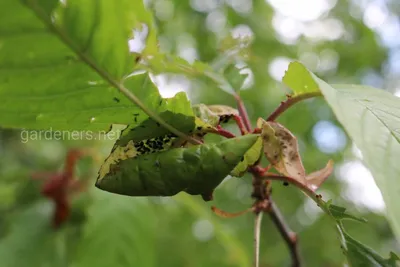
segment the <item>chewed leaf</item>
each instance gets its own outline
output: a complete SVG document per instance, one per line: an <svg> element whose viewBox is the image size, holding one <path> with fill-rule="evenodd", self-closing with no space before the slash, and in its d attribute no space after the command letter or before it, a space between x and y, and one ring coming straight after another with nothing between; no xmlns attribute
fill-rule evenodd
<svg viewBox="0 0 400 267"><path fill-rule="evenodd" d="M331 160L329 160L326 166L322 169L309 174L306 177L306 181L309 186L310 187L315 190L315 189L319 188L326 179L330 176L333 171L333 161Z"/></svg>

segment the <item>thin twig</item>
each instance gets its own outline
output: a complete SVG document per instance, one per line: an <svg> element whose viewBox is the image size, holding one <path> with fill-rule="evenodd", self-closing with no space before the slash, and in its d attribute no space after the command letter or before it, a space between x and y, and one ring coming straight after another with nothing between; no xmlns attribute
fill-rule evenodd
<svg viewBox="0 0 400 267"><path fill-rule="evenodd" d="M237 104L240 117L241 117L245 127L248 132L251 132L252 130L251 124L249 119L247 111L242 100L238 94L237 94L233 97L235 97Z"/></svg>
<svg viewBox="0 0 400 267"><path fill-rule="evenodd" d="M301 265L300 257L298 249L297 236L294 232L292 232L286 223L280 211L274 202L270 197L269 199L269 211L267 211L271 219L278 229L280 233L284 240L285 240L290 252L291 256L292 267L300 267Z"/></svg>
<svg viewBox="0 0 400 267"><path fill-rule="evenodd" d="M310 92L312 93L307 93L296 96L290 97L292 96L288 96L287 100L281 102L281 103L278 107L267 119L267 121L272 121L276 120L278 116L284 112L293 105L303 100L314 97L322 96L323 95L319 92Z"/></svg>
<svg viewBox="0 0 400 267"><path fill-rule="evenodd" d="M262 216L263 212L258 212L255 217L254 236L254 267L259 267L259 260L260 242L260 235Z"/></svg>
<svg viewBox="0 0 400 267"><path fill-rule="evenodd" d="M255 219L254 246L255 253L254 254L254 261L255 267L259 267L259 245L260 233L261 217L262 211L268 213L289 248L292 261L292 267L301 267L300 257L298 252L297 239L296 234L291 231L287 225L280 211L271 198L270 193L270 186L269 182L265 183L265 170L258 165L251 168L249 170L253 175L253 190L252 197L256 200L253 206L255 209L256 218ZM295 97L289 98L278 107L267 120L271 121L277 118L284 111L294 104L304 99L320 95L320 93L310 93ZM237 101L239 113L247 130L251 133L251 126L246 109L239 95L234 96Z"/></svg>

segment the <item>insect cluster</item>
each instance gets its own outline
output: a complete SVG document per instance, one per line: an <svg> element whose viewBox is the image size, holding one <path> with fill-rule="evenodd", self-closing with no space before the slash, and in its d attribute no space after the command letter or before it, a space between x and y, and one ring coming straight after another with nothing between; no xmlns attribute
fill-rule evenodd
<svg viewBox="0 0 400 267"><path fill-rule="evenodd" d="M260 159L262 150L270 163L279 173L292 178L307 186L317 187L332 173L332 161L322 170L306 175L301 159L296 138L290 131L278 123L265 121L260 118L257 123L258 131L250 134L244 131L240 137L230 136L231 138L218 143L194 145L170 133L161 136L150 129L139 134L136 129L146 130L146 127L154 126L154 122L148 121L136 127L129 126L122 132L121 136L112 149L111 153L100 168L96 186L103 190L119 194L133 196L171 196L183 191L193 195L202 195L205 200L211 199L213 191L223 180L229 174L239 177L244 175L249 167L255 165ZM195 121L195 126L185 133L200 138L209 133L221 133L220 124L233 118L240 128L240 119L236 110L231 107L198 105L194 107ZM142 138L147 135L152 138Z"/></svg>
<svg viewBox="0 0 400 267"><path fill-rule="evenodd" d="M253 134L223 141L219 143L211 144L191 145L172 134L140 140L129 140L126 144L127 136L133 137L134 128L129 126L120 134L125 141L118 140L114 146L110 154L100 169L96 186L101 189L115 193L133 196L171 196L183 191L193 195L201 195L209 200L211 193L233 169L240 163L244 161L244 155L260 137ZM238 113L232 108L224 109L220 106L209 106L202 105L194 108L196 116L196 127L187 133L197 137L201 137L210 132L216 131L215 126L227 121Z"/></svg>

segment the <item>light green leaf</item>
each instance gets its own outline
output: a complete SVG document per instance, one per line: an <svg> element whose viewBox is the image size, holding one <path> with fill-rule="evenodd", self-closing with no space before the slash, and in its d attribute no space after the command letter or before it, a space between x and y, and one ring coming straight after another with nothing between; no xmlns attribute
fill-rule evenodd
<svg viewBox="0 0 400 267"><path fill-rule="evenodd" d="M243 86L244 82L247 78L249 74L247 73L241 73L241 69L237 68L235 65L231 64L224 70L224 75L230 84L231 84L235 91L240 91L240 90Z"/></svg>
<svg viewBox="0 0 400 267"><path fill-rule="evenodd" d="M287 71L286 71L282 81L287 86L294 92L294 96L300 95L302 94L320 92L319 87L316 81L309 75L309 71L299 62L290 63Z"/></svg>
<svg viewBox="0 0 400 267"><path fill-rule="evenodd" d="M230 174L233 176L240 177L244 175L248 168L250 166L254 165L260 158L263 146L263 142L261 137L258 137L256 141L252 147L244 154L244 157L242 161L232 170Z"/></svg>
<svg viewBox="0 0 400 267"><path fill-rule="evenodd" d="M381 191L386 204L388 214L388 218L398 238L400 238L400 211L396 204L399 200L400 192L400 185L397 180L400 175L400 166L397 161L400 156L400 99L399 99L384 91L365 86L340 85L330 86L318 78L315 78L318 82L323 93L327 101L332 108L337 118L360 150L363 156L363 160L372 173L375 180Z"/></svg>
<svg viewBox="0 0 400 267"><path fill-rule="evenodd" d="M330 85L318 78L299 63L291 63L285 77L290 77L292 88L296 92L301 91L307 84L309 88L315 88L315 83L319 87L328 103L331 107L337 118L357 146L361 151L363 156L363 160L372 173L375 180L378 186L381 191L386 204L389 222L398 238L400 238L400 210L397 205L400 198L400 183L398 183L398 177L400 177L400 166L398 160L400 156L400 99L385 91L366 86L346 85ZM300 82L294 81L298 78Z"/></svg>
<svg viewBox="0 0 400 267"><path fill-rule="evenodd" d="M210 110L208 106L203 104L198 104L193 106L193 110L195 115L203 122L214 127L215 125L216 127L219 123L220 117L216 114Z"/></svg>
<svg viewBox="0 0 400 267"><path fill-rule="evenodd" d="M111 124L134 124L133 114L139 114L136 119L138 124L150 117L145 113L156 114L171 107L167 105L158 107L162 99L147 73L131 75L135 67L135 57L129 50L128 41L133 38L133 29L140 29L144 22L150 30L146 43L149 52L154 50L157 45L150 13L145 9L141 0L130 1L126 0L122 1L91 0L83 2L75 0L67 1L49 1L27 0L23 4L17 1L1 1L0 6L0 37L2 41L0 51L0 98L2 99L0 124L4 127L13 127L37 129L100 130L108 130ZM136 106L116 89L123 90L136 96Z"/></svg>

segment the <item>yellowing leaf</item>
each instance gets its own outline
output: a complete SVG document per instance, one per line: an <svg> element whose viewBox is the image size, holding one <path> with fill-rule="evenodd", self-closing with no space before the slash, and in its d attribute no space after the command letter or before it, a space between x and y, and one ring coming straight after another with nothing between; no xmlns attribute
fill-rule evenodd
<svg viewBox="0 0 400 267"><path fill-rule="evenodd" d="M329 160L327 164L323 169L319 170L307 175L306 177L306 181L309 186L310 187L314 190L315 190L320 187L323 182L330 176L333 171L333 161L331 160Z"/></svg>
<svg viewBox="0 0 400 267"><path fill-rule="evenodd" d="M305 184L305 170L303 165L301 159L298 148L297 138L287 129L280 124L275 122L267 122L263 124L262 133L262 137L264 141L264 152L266 156L271 163L278 172L289 177L291 177Z"/></svg>
<svg viewBox="0 0 400 267"><path fill-rule="evenodd" d="M262 129L261 136L263 143L264 154L275 169L281 174L294 179L310 188L310 189L315 190L329 177L333 170L333 161L330 160L324 168L307 175L299 152L297 139L290 131L280 124L276 122L268 122L260 118L257 123L257 127Z"/></svg>

